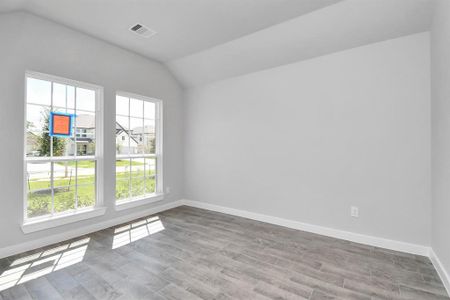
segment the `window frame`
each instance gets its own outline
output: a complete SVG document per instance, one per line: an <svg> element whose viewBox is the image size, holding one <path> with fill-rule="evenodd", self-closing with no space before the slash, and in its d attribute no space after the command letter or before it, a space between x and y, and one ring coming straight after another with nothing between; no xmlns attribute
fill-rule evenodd
<svg viewBox="0 0 450 300"><path fill-rule="evenodd" d="M24 136L23 157L23 203L22 230L27 233L62 225L102 215L105 213L103 193L104 188L103 177L104 172L103 151L104 142L103 135L103 121L104 117L103 113L104 89L100 86L53 75L32 71L26 71L24 79L24 125L23 132ZM95 127L95 144L96 148L95 155L85 156L43 157L27 157L27 114L28 96L27 94L28 78L30 78L47 81L54 83L73 86L76 88L81 88L95 91ZM96 162L95 189L95 203L93 207L81 208L63 212L53 212L49 215L33 217L28 217L28 197L27 174L27 162L38 161L54 163L60 161L85 161L87 160ZM75 152L78 148L75 144ZM77 134L75 129L73 135ZM53 92L51 96L53 99Z"/></svg>
<svg viewBox="0 0 450 300"><path fill-rule="evenodd" d="M115 163L119 159L148 158L155 158L156 162L155 173L155 192L141 196L127 198L127 200L119 201L115 196L114 198L115 210L122 210L147 204L156 202L164 199L163 167L164 163L163 148L164 125L163 118L163 100L155 98L132 93L123 91L116 91L115 98L115 103L118 96L121 97L130 98L155 103L155 154L134 154L118 155L115 150ZM115 186L114 190L116 191L116 177L115 179ZM128 112L128 117L130 117L130 112ZM115 119L117 116L117 112L116 110ZM114 175L115 178L117 172L115 172ZM116 108L117 109L117 104L115 104Z"/></svg>

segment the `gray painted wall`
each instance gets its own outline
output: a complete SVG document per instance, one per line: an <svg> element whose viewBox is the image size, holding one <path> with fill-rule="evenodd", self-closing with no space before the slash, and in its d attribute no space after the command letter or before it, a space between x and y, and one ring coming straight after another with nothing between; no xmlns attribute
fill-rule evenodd
<svg viewBox="0 0 450 300"><path fill-rule="evenodd" d="M436 8L432 26L431 35L432 71L431 75L432 81L432 97L431 101L432 121L432 193L433 197L432 206L433 210L432 223L432 247L448 272L450 272L450 179L450 1L444 0L436 1Z"/></svg>
<svg viewBox="0 0 450 300"><path fill-rule="evenodd" d="M76 228L142 210L137 208L119 212L114 212L115 107L115 91L120 90L157 98L164 100L164 146L165 150L164 173L165 186L171 186L171 194L167 196L165 202L181 199L183 193L182 121L182 92L178 84L164 66L83 34L28 14L20 13L0 15L0 132L1 140L0 159L0 248L64 232ZM24 89L24 70L32 70L99 85L105 87L105 117L104 124L106 129L104 158L105 164L105 202L108 208L106 215L94 219L26 235L23 234L19 226L22 214L23 159Z"/></svg>
<svg viewBox="0 0 450 300"><path fill-rule="evenodd" d="M230 79L188 91L185 120L185 193L189 199L375 236L424 245L430 245L431 212L430 187L430 69L429 33L421 33L345 51L313 59ZM357 205L360 210L360 219L350 218L350 205Z"/></svg>

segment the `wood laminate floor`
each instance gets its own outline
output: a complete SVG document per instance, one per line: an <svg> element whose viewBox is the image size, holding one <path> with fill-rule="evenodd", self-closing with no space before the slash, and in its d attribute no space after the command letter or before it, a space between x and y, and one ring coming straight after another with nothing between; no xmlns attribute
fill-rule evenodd
<svg viewBox="0 0 450 300"><path fill-rule="evenodd" d="M428 258L376 248L214 212L186 207L180 207L165 212L37 250L0 260L0 299L226 299L416 299L449 299L437 274Z"/></svg>

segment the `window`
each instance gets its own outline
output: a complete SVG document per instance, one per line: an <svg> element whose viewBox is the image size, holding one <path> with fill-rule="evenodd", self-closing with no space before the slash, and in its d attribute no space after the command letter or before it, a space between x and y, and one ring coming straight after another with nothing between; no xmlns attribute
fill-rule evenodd
<svg viewBox="0 0 450 300"><path fill-rule="evenodd" d="M150 198L162 193L162 101L139 96L121 93L116 96L116 200L118 204L129 202L135 200Z"/></svg>
<svg viewBox="0 0 450 300"><path fill-rule="evenodd" d="M25 154L25 220L46 217L60 216L64 213L76 212L82 209L95 207L98 203L97 190L97 179L99 159L99 145L97 141L99 130L99 123L97 111L101 95L101 88L43 74L29 72L26 76L26 93ZM71 119L71 135L64 137L50 134L51 115L56 113L69 114Z"/></svg>

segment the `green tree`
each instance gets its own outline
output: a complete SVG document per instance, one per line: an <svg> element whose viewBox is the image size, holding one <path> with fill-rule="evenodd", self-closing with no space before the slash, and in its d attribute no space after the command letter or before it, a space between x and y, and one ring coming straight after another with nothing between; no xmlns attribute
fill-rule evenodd
<svg viewBox="0 0 450 300"><path fill-rule="evenodd" d="M50 111L46 110L43 114L44 122L41 135L38 140L39 145L38 148L41 156L50 156L51 150L51 138L49 134ZM53 156L62 156L64 153L66 143L64 139L56 137L53 137Z"/></svg>

